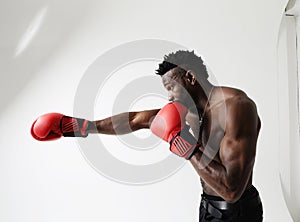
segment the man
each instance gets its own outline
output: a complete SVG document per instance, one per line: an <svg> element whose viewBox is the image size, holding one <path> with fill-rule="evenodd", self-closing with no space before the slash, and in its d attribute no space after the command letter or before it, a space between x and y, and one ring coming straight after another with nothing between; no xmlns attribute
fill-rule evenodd
<svg viewBox="0 0 300 222"><path fill-rule="evenodd" d="M199 175L203 188L203 192L200 207L199 221L262 221L263 210L258 192L252 184L253 168L255 160L257 140L261 125L255 104L243 91L232 88L215 86L208 81L208 74L201 58L192 51L178 51L165 56L156 73L161 76L162 82L168 93L170 103L160 109L148 110L137 112L125 112L102 120L92 121L65 116L57 113L46 114L38 118L32 125L31 132L35 139L45 141L59 138L63 136L80 136L84 137L91 133L116 134L124 134L144 128L149 128L154 134L170 143L170 150L177 155L189 160Z"/></svg>

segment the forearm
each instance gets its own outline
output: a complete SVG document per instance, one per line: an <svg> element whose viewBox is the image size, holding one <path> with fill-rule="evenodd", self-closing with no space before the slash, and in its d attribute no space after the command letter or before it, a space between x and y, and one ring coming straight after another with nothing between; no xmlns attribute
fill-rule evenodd
<svg viewBox="0 0 300 222"><path fill-rule="evenodd" d="M200 177L211 187L220 192L220 191L224 190L225 186L223 180L225 172L226 172L225 167L216 161L210 158L206 155L200 150L198 150L192 157L190 160L191 163L197 172Z"/></svg>
<svg viewBox="0 0 300 222"><path fill-rule="evenodd" d="M235 202L241 195L244 189L246 184L243 183L244 179L239 179L228 173L224 165L223 165L218 161L209 157L200 150L194 154L190 160L191 163L201 178L208 185L217 193L224 199L230 202Z"/></svg>
<svg viewBox="0 0 300 222"><path fill-rule="evenodd" d="M92 126L90 130L89 128L89 133L94 133L107 134L114 135L127 134L142 128L139 124L137 124L133 121L136 114L136 112L126 112L124 113L118 114L104 119L93 121L93 128Z"/></svg>

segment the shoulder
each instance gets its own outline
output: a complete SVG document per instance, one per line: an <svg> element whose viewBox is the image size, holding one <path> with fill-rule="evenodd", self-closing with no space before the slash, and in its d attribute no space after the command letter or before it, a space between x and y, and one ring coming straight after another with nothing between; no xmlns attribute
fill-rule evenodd
<svg viewBox="0 0 300 222"><path fill-rule="evenodd" d="M235 111L237 108L238 110L242 109L247 112L248 111L256 111L256 105L254 101L250 98L248 96L245 92L239 89L235 88L226 87L222 87L223 96L226 108L229 110L227 111Z"/></svg>
<svg viewBox="0 0 300 222"><path fill-rule="evenodd" d="M240 135L244 133L243 132L247 134L252 133L257 133L257 127L259 123L259 119L256 105L254 101L248 97L246 93L240 90L236 89L230 89L229 96L226 97L225 102L225 132L229 133L230 131L236 135Z"/></svg>
<svg viewBox="0 0 300 222"><path fill-rule="evenodd" d="M230 98L225 101L227 110L229 115L234 114L248 114L253 112L256 113L257 109L256 110L256 105L253 100L252 101L249 97L245 96L238 95Z"/></svg>

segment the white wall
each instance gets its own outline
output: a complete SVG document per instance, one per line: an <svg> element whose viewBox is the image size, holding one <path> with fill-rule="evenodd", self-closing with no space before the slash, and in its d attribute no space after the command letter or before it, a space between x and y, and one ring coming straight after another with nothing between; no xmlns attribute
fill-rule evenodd
<svg viewBox="0 0 300 222"><path fill-rule="evenodd" d="M277 81L277 39L280 22L287 1L224 1L136 1L90 1L87 13L76 19L76 23L59 23L56 19L65 17L73 10L80 12L82 5L64 5L61 10L65 12L58 16L49 14L46 18L59 28L72 26L50 51L43 51L47 44L39 46L48 59L41 63L38 69L28 77L18 96L14 96L6 106L1 108L0 118L1 122L0 146L1 158L0 171L1 179L0 217L1 221L125 221L198 221L198 209L201 190L197 175L189 164L184 165L177 173L160 182L141 186L133 186L117 183L99 174L87 163L74 140L67 138L48 143L34 142L29 133L31 123L40 114L54 111L72 115L74 98L80 80L90 64L101 54L123 43L146 38L160 39L175 42L190 49L194 49L205 58L210 68L220 84L237 87L246 91L257 103L263 124L259 140L254 179L255 186L259 189L264 205L265 221L292 221L285 204L280 185L279 172L278 116ZM27 61L22 56L10 60L12 66ZM107 107L105 113L98 113L99 107L94 118L101 118L108 114ZM12 83L10 77L1 72L5 82ZM48 10L54 10L61 6L49 4ZM100 105L109 107L109 98ZM13 73L21 78L22 73ZM183 188L188 188L188 192L182 192ZM1 95L6 92L1 88ZM29 47L27 53L34 49ZM143 71L135 68L137 72Z"/></svg>
<svg viewBox="0 0 300 222"><path fill-rule="evenodd" d="M279 162L280 170L280 176L283 194L291 215L294 221L299 221L300 219L299 207L300 203L300 192L297 190L300 185L300 178L299 173L300 165L298 160L299 154L300 140L299 109L300 111L299 100L299 72L298 68L300 63L299 54L299 39L298 37L300 33L299 24L299 18L300 6L299 1L291 1L288 5L286 13L282 20L279 33L278 50L278 94L279 126L279 141L280 157Z"/></svg>

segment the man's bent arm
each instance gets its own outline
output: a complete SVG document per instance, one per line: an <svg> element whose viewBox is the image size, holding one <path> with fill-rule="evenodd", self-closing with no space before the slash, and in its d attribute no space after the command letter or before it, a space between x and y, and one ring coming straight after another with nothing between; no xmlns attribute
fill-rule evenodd
<svg viewBox="0 0 300 222"><path fill-rule="evenodd" d="M256 150L257 130L258 119L255 105L248 100L244 101L236 101L233 105L229 105L227 111L225 135L221 142L219 152L220 162L208 157L202 152L204 148L199 149L197 153L193 155L190 161L203 181L224 199L229 202L236 202L241 196L246 187L253 168Z"/></svg>
<svg viewBox="0 0 300 222"><path fill-rule="evenodd" d="M95 126L89 129L89 133L93 133L108 134L114 135L127 134L140 129L145 128L149 128L151 123L153 119L160 109L152 109L154 110L149 110L134 112L126 112L115 115L101 120L93 121L93 125Z"/></svg>

